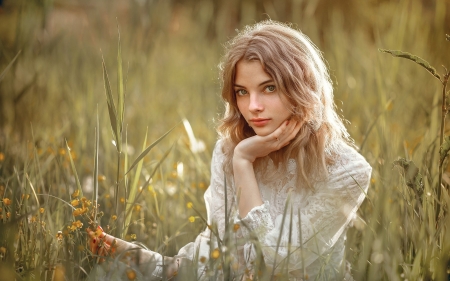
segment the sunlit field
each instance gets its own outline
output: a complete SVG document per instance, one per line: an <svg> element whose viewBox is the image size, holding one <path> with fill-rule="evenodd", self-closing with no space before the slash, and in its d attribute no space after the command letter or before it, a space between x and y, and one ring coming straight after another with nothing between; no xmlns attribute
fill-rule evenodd
<svg viewBox="0 0 450 281"><path fill-rule="evenodd" d="M450 42L445 39L450 32L450 2L446 0L383 0L297 1L135 0L131 1L89 0L0 0L0 280L88 280L98 259L88 249L86 227L100 225L108 232L129 241L136 241L150 249L171 256L206 228L203 194L209 184L211 152L218 137L215 128L224 108L220 98L219 64L225 43L235 35L237 29L267 18L292 23L310 37L320 49L328 63L335 89L335 103L356 145L374 169L368 194L347 234L347 260L351 263L354 280L449 280L450 272L450 169L447 158L450 147L449 127L442 116L450 102L445 100L447 71L450 67ZM231 267L223 248L213 249L207 260L211 265L211 279L219 270ZM435 75L413 61L383 53L379 49L400 50L419 56L436 69ZM125 267L114 272L114 278L137 280L141 278L133 269ZM272 280L274 276L261 267L257 280ZM282 271L275 280L288 280Z"/></svg>

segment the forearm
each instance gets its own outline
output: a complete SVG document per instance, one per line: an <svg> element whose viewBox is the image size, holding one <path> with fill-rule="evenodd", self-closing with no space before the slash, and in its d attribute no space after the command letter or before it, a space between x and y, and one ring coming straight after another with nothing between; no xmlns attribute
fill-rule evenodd
<svg viewBox="0 0 450 281"><path fill-rule="evenodd" d="M138 245L128 242L110 235L103 232L98 239L99 247L104 247L105 244L109 246L107 250L97 254L101 256L108 255L130 257L138 266L141 272L149 274L156 278L162 278L164 274L168 278L176 276L181 269L188 267L191 263L191 261L185 258L179 257L166 257L152 251L144 249Z"/></svg>
<svg viewBox="0 0 450 281"><path fill-rule="evenodd" d="M260 192L257 183L253 167L253 163L249 160L240 158L237 154L233 159L233 167L234 179L237 192L239 197L239 201L238 205L239 209L239 213L242 218L246 216L254 207L259 206L263 204Z"/></svg>

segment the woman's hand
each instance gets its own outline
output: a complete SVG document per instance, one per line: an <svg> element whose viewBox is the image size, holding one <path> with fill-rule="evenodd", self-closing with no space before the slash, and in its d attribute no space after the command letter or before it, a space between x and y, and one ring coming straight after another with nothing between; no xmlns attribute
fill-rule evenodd
<svg viewBox="0 0 450 281"><path fill-rule="evenodd" d="M88 240L89 247L93 255L102 256L114 255L116 249L115 246L115 239L112 235L107 235L99 225L96 231L94 231L89 228L86 229L89 237ZM105 260L102 258L99 261L101 262Z"/></svg>
<svg viewBox="0 0 450 281"><path fill-rule="evenodd" d="M252 163L258 158L266 156L272 152L276 151L280 149L289 144L299 131L302 124L301 122L294 120L286 120L273 132L266 136L260 136L256 135L246 139L242 140L236 147L234 151L234 157L233 161L238 160L246 160Z"/></svg>
<svg viewBox="0 0 450 281"><path fill-rule="evenodd" d="M273 132L266 136L260 136L256 135L241 141L236 147L234 151L233 162L233 172L236 189L239 199L238 205L239 207L239 214L243 219L252 208L263 204L253 168L253 162L257 158L266 156L272 152L276 151L289 144L289 143L297 134L302 124L295 120L286 120Z"/></svg>

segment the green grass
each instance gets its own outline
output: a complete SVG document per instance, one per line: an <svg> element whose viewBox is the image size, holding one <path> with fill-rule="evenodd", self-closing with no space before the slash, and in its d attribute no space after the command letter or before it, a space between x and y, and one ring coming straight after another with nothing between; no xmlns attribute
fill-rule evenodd
<svg viewBox="0 0 450 281"><path fill-rule="evenodd" d="M205 213L202 196L208 185L211 150L217 138L214 128L222 110L217 66L222 52L221 45L235 34L235 29L264 18L266 13L274 20L291 21L312 39L324 53L334 81L336 105L348 122L347 127L362 153L374 169L368 197L358 212L360 218L348 232L347 259L351 262L355 280L446 280L450 257L448 203L448 193L439 196L439 140L442 87L434 77L412 62L381 53L377 49L402 50L424 58L442 74L444 65L450 68L449 42L445 42L450 5L444 1L399 0L395 1L264 1L236 1L234 5L204 0L175 4L168 1L92 2L60 1L6 1L0 15L0 74L19 55L0 80L0 197L10 199L12 204L0 203L0 270L7 280L61 280L61 274L70 280L81 280L92 268L93 262L86 248L85 228L98 217L99 223L117 235L131 240L133 235L149 248L168 255L176 254L179 248L191 241L206 226L201 218ZM110 123L102 73L102 54L115 101L118 106L117 25L120 29L123 84L125 99L121 155L119 160ZM73 217L73 195L77 188L77 178L90 205L85 215ZM393 164L400 157L415 163L422 178L422 185L407 185L411 175L405 172L404 166ZM142 167L125 174L142 150L172 128L176 127L142 159ZM193 152L190 146L194 141L184 128L189 123L197 139L205 143L205 151ZM443 186L448 191L450 171L444 161ZM93 190L98 180L98 209L93 208ZM127 234L124 224L127 207L131 211ZM143 193L133 205L131 193L138 193ZM96 126L100 143L96 149ZM77 176L72 167L69 153L72 157ZM148 177L154 173L152 180L147 184ZM443 209L441 217L436 209ZM193 208L186 207L192 201Z"/></svg>

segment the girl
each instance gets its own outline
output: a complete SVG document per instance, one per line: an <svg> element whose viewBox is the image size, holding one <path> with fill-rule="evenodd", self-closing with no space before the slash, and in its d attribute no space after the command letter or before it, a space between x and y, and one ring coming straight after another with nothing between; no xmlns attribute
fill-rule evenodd
<svg viewBox="0 0 450 281"><path fill-rule="evenodd" d="M318 49L305 35L285 24L268 20L247 27L228 43L223 61L220 66L223 85L222 96L226 106L225 114L218 128L220 138L215 147L212 158L210 185L204 196L208 214L208 228L192 242L182 248L176 257L170 258L115 238L100 231L96 233L90 231L93 254L105 254L112 244L116 255L126 253L133 258L130 264L140 271L145 279L181 276L186 281L188 272L193 273L196 279L212 279L240 280L246 277L252 278L255 268L270 277L283 275L292 280L352 280L344 256L344 243L347 229L366 194L370 180L371 168L365 160L352 146L351 140L343 124L334 109L332 86L328 71ZM220 255L227 257L229 268L224 268L213 260Z"/></svg>

